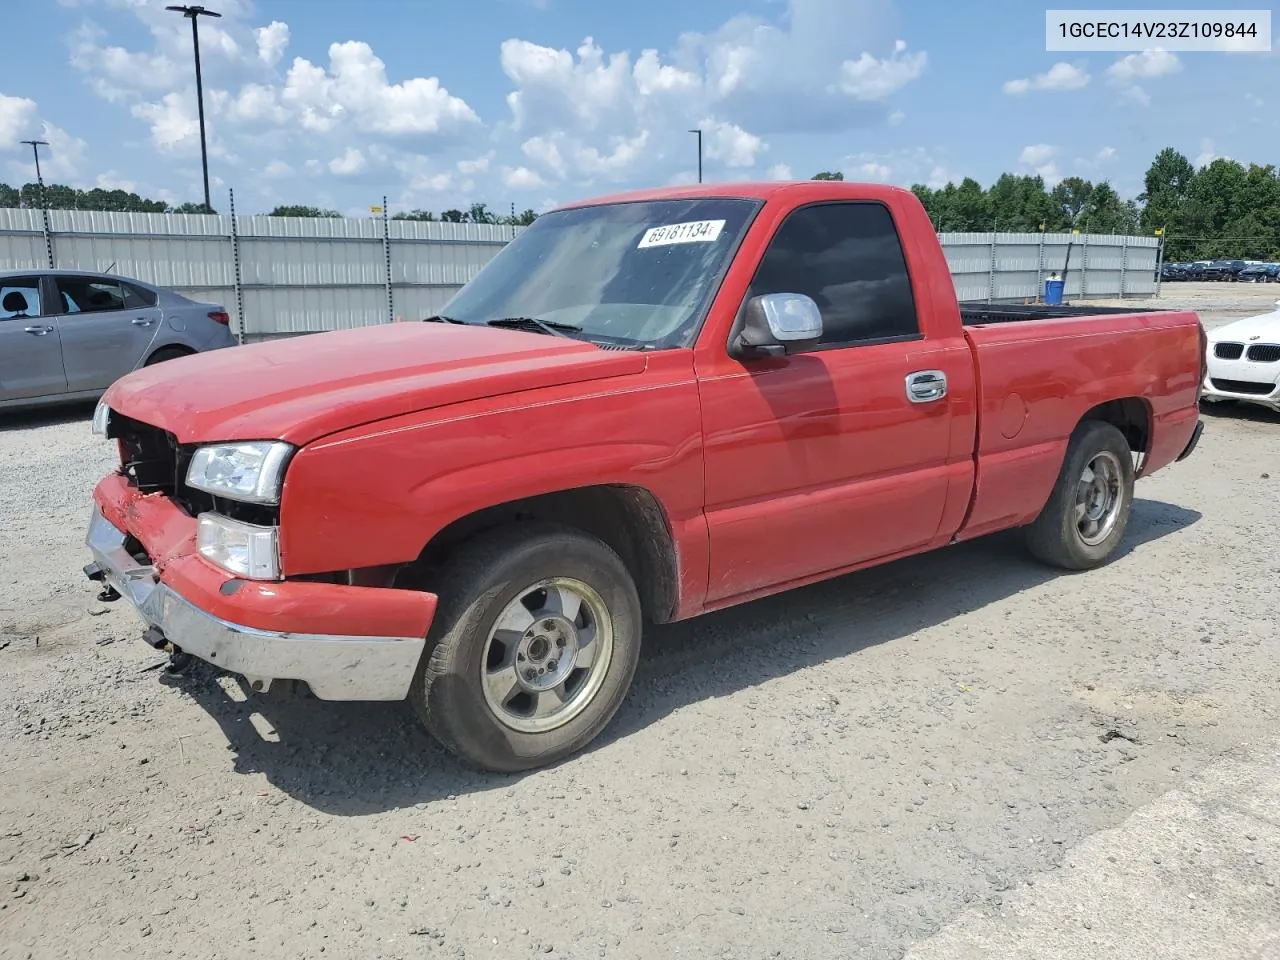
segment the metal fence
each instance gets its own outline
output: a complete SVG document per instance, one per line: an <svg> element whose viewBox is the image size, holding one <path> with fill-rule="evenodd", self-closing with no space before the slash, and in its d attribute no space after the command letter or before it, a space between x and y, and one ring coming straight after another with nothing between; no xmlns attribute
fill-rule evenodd
<svg viewBox="0 0 1280 960"><path fill-rule="evenodd" d="M0 209L0 271L48 267L50 255L58 268L113 272L225 305L244 340L426 317L436 311L519 231L514 227L369 218L341 219L220 215L50 211L48 235L39 209ZM1095 235L946 233L939 236L961 301L1022 301L1040 296L1044 280L1064 269L1068 244L1073 244L1066 288L1067 299L1148 296L1156 292L1157 238Z"/></svg>
<svg viewBox="0 0 1280 960"><path fill-rule="evenodd" d="M1061 278L1066 268L1065 299L1148 297L1156 293L1160 241L1154 236L1016 233L945 233L939 235L960 301L1018 301L1035 298L1043 293L1045 279L1055 276Z"/></svg>

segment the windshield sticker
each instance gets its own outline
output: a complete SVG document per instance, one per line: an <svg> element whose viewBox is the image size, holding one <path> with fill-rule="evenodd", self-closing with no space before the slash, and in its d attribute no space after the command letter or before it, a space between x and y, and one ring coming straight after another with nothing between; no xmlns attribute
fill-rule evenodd
<svg viewBox="0 0 1280 960"><path fill-rule="evenodd" d="M638 244L638 249L684 243L697 242L713 242L717 240L725 224L725 219L692 221L649 228L643 235Z"/></svg>

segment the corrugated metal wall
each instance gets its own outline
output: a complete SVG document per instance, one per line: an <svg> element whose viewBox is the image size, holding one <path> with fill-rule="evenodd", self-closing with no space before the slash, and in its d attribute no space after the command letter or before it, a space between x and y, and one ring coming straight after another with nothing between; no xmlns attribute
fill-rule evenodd
<svg viewBox="0 0 1280 960"><path fill-rule="evenodd" d="M60 268L113 272L223 304L246 339L387 322L394 317L419 318L436 312L518 232L518 227L375 219L335 219L208 215L51 211L50 224L55 263ZM1157 238L1097 235L941 233L940 237L961 301L1034 299L1043 288L1043 280L1063 270L1068 244L1073 244L1066 296L1075 299L1151 295L1156 291ZM38 209L0 209L0 270L47 267L42 218Z"/></svg>
<svg viewBox="0 0 1280 960"><path fill-rule="evenodd" d="M999 233L943 233L940 237L960 300L1020 300L1036 297L1043 289L1043 280L1062 275L1071 246L1065 295L1068 299L1111 298L1153 295L1156 291L1157 237L1078 234Z"/></svg>

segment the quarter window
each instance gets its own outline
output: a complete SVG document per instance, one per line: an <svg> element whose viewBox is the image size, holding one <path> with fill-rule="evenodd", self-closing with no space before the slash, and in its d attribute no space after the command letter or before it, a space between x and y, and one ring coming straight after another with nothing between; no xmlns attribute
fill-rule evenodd
<svg viewBox="0 0 1280 960"><path fill-rule="evenodd" d="M824 203L801 208L788 216L770 243L753 279L750 296L772 293L796 293L808 295L817 303L823 317L822 345L833 346L919 337L919 327L913 294L901 243L888 209L878 202Z"/></svg>

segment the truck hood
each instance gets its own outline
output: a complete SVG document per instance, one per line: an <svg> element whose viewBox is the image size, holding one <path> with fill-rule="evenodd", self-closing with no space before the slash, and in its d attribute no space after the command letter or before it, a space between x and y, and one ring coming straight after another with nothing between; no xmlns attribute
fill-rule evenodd
<svg viewBox="0 0 1280 960"><path fill-rule="evenodd" d="M470 400L643 372L647 360L640 353L603 350L587 342L513 330L434 323L409 323L332 332L216 350L143 368L116 381L102 398L114 411L172 432L181 443L277 438L301 446L336 431L383 419Z"/></svg>
<svg viewBox="0 0 1280 960"><path fill-rule="evenodd" d="M1280 337L1280 300L1277 300L1274 312L1240 319L1213 329L1207 335L1210 342L1231 341L1248 342L1251 337L1268 338L1268 342L1276 342L1273 338Z"/></svg>

